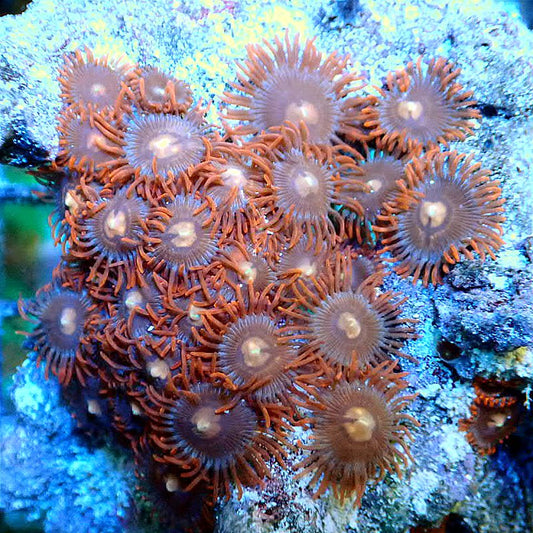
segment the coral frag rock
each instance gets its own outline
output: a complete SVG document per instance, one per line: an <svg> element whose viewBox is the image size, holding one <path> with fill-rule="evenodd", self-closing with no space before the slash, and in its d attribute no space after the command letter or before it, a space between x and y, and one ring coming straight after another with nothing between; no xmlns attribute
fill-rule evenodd
<svg viewBox="0 0 533 533"><path fill-rule="evenodd" d="M340 500L359 505L368 482L380 482L390 471L400 475L412 460L408 445L417 422L409 412L414 398L397 358L417 364L403 348L416 338L416 320L402 315L403 296L385 289L386 268L375 256L389 252L399 274L437 285L456 261L493 254L501 243L502 204L498 183L469 156L440 151L440 145L471 133L471 120L479 117L470 94L457 84L458 70L440 58L408 67L379 97L364 96L360 76L349 69L349 60L334 53L323 59L312 39L304 43L287 33L284 38L248 47L248 57L225 99L221 131L208 124L201 103L196 103L186 84L152 69L94 57L90 50L69 55L61 72L63 106L58 127L61 150L55 162L41 172L55 202L54 233L64 252L51 289L39 292L33 301L20 303L25 315L34 317L38 327L28 335L37 357L64 384L85 386L89 380L99 400L90 403L133 450L140 478L155 481L162 503L179 499L178 510L188 509L187 491L201 493L205 507L191 511L192 523L210 512L218 496L242 496L246 486L263 486L273 461L284 470L296 426L311 432L312 444L302 445L301 476L309 475L317 497L329 487ZM382 124L392 96L410 98L396 110L416 127L411 134L395 119ZM420 129L415 123L432 110L441 127ZM379 160L393 177L372 178Z"/></svg>

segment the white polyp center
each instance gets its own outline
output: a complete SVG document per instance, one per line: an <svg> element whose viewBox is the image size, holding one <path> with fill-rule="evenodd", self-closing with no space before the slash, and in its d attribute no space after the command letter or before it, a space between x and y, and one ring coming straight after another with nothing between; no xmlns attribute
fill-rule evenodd
<svg viewBox="0 0 533 533"><path fill-rule="evenodd" d="M319 181L315 175L310 172L306 171L297 175L294 181L294 185L297 192L300 197L305 198L311 194L317 194L319 187Z"/></svg>
<svg viewBox="0 0 533 533"><path fill-rule="evenodd" d="M158 359L147 363L147 369L151 377L156 378L163 379L167 377L170 373L170 367L164 360Z"/></svg>
<svg viewBox="0 0 533 533"><path fill-rule="evenodd" d="M376 179L371 179L366 182L366 184L371 188L370 192L372 193L377 192L382 188L383 184L382 180Z"/></svg>
<svg viewBox="0 0 533 533"><path fill-rule="evenodd" d="M165 487L168 492L175 492L179 490L180 490L180 486L179 481L177 477L173 475L167 475L165 479Z"/></svg>
<svg viewBox="0 0 533 533"><path fill-rule="evenodd" d="M257 269L251 262L247 261L243 261L241 264L240 273L242 278L247 282L254 282L257 276Z"/></svg>
<svg viewBox="0 0 533 533"><path fill-rule="evenodd" d="M402 119L406 120L410 119L414 120L418 120L421 116L423 112L423 107L420 101L407 101L398 102L397 110L398 114Z"/></svg>
<svg viewBox="0 0 533 533"><path fill-rule="evenodd" d="M93 150L99 150L99 144L104 144L105 140L103 136L99 133L95 132L91 132L88 136L87 138L86 145L87 148Z"/></svg>
<svg viewBox="0 0 533 533"><path fill-rule="evenodd" d="M114 210L105 217L104 226L104 233L109 239L113 239L115 237L122 237L126 234L127 228L127 223L126 212L119 210Z"/></svg>
<svg viewBox="0 0 533 533"><path fill-rule="evenodd" d="M320 114L316 106L310 102L303 100L298 103L292 102L286 108L285 115L285 119L296 124L303 120L305 123L314 125L318 123L320 118Z"/></svg>
<svg viewBox="0 0 533 533"><path fill-rule="evenodd" d="M423 225L426 227L428 226L432 228L439 227L445 222L448 210L446 206L443 202L439 201L435 202L423 201L421 206L420 213L420 219Z"/></svg>
<svg viewBox="0 0 533 533"><path fill-rule="evenodd" d="M177 236L171 239L172 244L177 248L190 247L195 243L197 237L194 222L188 221L183 221L172 225L169 229L169 233Z"/></svg>
<svg viewBox="0 0 533 533"><path fill-rule="evenodd" d="M135 307L142 306L143 302L143 297L140 291L136 289L131 289L133 290L128 291L126 296L125 301L126 308L130 311L134 309Z"/></svg>
<svg viewBox="0 0 533 533"><path fill-rule="evenodd" d="M304 258L300 263L298 267L298 268L301 272L302 275L306 277L310 277L315 275L317 270L316 265L316 263L311 261L307 258Z"/></svg>
<svg viewBox="0 0 533 533"><path fill-rule="evenodd" d="M76 205L76 203L71 192L72 191L67 191L66 195L65 193L65 198L64 203L67 209L69 209Z"/></svg>
<svg viewBox="0 0 533 533"><path fill-rule="evenodd" d="M101 407L98 401L94 399L89 399L87 402L87 409L90 414L97 416L101 416L102 412Z"/></svg>
<svg viewBox="0 0 533 533"><path fill-rule="evenodd" d="M150 90L153 95L157 97L161 97L165 95L165 87L163 86L158 85L151 87L151 89Z"/></svg>
<svg viewBox="0 0 533 533"><path fill-rule="evenodd" d="M142 411L139 405L135 402L130 402L130 406L132 411L132 413L134 416L138 416L142 414Z"/></svg>
<svg viewBox="0 0 533 533"><path fill-rule="evenodd" d="M243 342L241 347L244 363L249 367L254 368L262 366L271 358L270 345L263 339L259 337L250 337Z"/></svg>
<svg viewBox="0 0 533 533"><path fill-rule="evenodd" d="M499 413L495 413L491 414L487 423L487 426L493 428L500 428L504 427L508 419L508 417L506 413L502 412L497 412Z"/></svg>
<svg viewBox="0 0 533 533"><path fill-rule="evenodd" d="M220 424L219 415L216 415L213 408L204 407L197 410L192 417L191 421L194 427L194 432L205 438L212 438L219 434L222 428Z"/></svg>
<svg viewBox="0 0 533 533"><path fill-rule="evenodd" d="M369 410L363 407L351 407L345 414L344 418L348 421L342 423L350 439L355 442L367 442L372 439L373 432L376 427L376 420Z"/></svg>
<svg viewBox="0 0 533 533"><path fill-rule="evenodd" d="M236 187L240 189L243 189L247 181L247 177L242 169L235 167L229 167L221 173L221 177L225 185L229 187Z"/></svg>
<svg viewBox="0 0 533 533"><path fill-rule="evenodd" d="M71 307L65 307L61 312L59 323L61 332L65 335L73 335L77 328L77 313L75 308Z"/></svg>
<svg viewBox="0 0 533 533"><path fill-rule="evenodd" d="M349 339L355 339L360 335L361 331L361 326L355 315L349 312L342 312L339 317L337 321L337 325L345 334Z"/></svg>
<svg viewBox="0 0 533 533"><path fill-rule="evenodd" d="M67 210L72 210L75 215L78 207L78 202L76 201L75 194L73 194L70 190L66 192L65 197L64 203Z"/></svg>
<svg viewBox="0 0 533 533"><path fill-rule="evenodd" d="M100 83L95 83L90 86L90 94L95 97L99 97L104 95L108 92L104 84Z"/></svg>
<svg viewBox="0 0 533 533"><path fill-rule="evenodd" d="M192 323L196 325L202 325L200 310L201 309L194 305L191 305L189 309L188 314L189 319Z"/></svg>
<svg viewBox="0 0 533 533"><path fill-rule="evenodd" d="M161 159L172 157L179 153L181 148L179 141L179 139L172 135L166 134L161 134L154 138L148 143L148 147L156 158Z"/></svg>

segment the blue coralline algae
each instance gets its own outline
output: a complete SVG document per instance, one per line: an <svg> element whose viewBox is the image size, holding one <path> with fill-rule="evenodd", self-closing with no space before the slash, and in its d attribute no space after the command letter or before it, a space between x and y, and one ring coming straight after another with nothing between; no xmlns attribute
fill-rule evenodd
<svg viewBox="0 0 533 533"><path fill-rule="evenodd" d="M0 420L0 508L10 512L23 511L28 522L43 522L44 530L50 532L69 532L92 531L104 532L121 531L130 513L130 501L135 481L132 462L109 448L92 448L87 441L75 436L75 423L70 413L61 402L59 385L53 380L45 381L43 368L37 369L34 361L26 360L15 376L11 397L16 411L12 416L3 415Z"/></svg>

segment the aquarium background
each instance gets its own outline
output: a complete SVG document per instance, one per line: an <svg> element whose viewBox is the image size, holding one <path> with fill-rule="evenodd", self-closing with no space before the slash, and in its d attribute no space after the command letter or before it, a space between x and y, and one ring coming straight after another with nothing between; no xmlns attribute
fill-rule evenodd
<svg viewBox="0 0 533 533"><path fill-rule="evenodd" d="M52 206L41 203L31 191L43 189L26 171L57 155L56 117L60 107L57 72L63 53L87 45L97 54L125 54L131 61L158 66L189 82L196 97L214 102L208 119L216 123L219 97L236 72L234 61L245 56L245 45L289 32L316 38L320 51L351 53L354 69L363 72L372 84L379 85L388 71L398 69L421 54L447 56L462 67L461 83L474 91L483 116L476 134L458 149L471 153L502 182L506 205L505 244L495 260L459 266L440 288L425 290L393 275L390 287L410 297L404 312L421 320L421 338L408 348L421 365L405 364L418 397L415 413L422 425L411 448L417 460L404 477L368 490L360 510L338 504L332 496L311 500L304 480L294 482L289 472L275 471L276 482L262 491L247 488L241 502L234 498L217 506L217 531L388 532L533 532L533 481L530 393L533 376L533 272L533 150L533 40L530 28L533 12L530 2L395 0L240 1L200 0L102 2L37 0L30 3L1 3L4 15L0 20L0 197L0 323L1 330L0 463L0 531L156 531L157 523L141 521L133 462L125 449L108 437L91 441L78 433L54 379L45 382L42 369L27 361L22 337L16 333L29 327L17 314L17 299L30 297L49 280L60 254L51 241L48 219ZM458 420L469 415L475 375L520 379L525 411L516 433L491 456L479 457L458 429Z"/></svg>

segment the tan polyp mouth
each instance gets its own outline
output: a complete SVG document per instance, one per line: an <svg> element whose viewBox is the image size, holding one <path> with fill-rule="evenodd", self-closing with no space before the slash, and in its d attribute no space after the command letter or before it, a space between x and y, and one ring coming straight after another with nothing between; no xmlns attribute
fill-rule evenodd
<svg viewBox="0 0 533 533"><path fill-rule="evenodd" d="M418 120L422 116L423 112L423 107L420 101L411 101L407 100L398 103L397 110L398 114L402 119L407 120L409 119L414 120Z"/></svg>
<svg viewBox="0 0 533 533"><path fill-rule="evenodd" d="M169 158L174 156L180 152L180 145L179 141L175 136L167 134L162 134L152 139L148 144L148 146L153 155L158 159L162 159Z"/></svg>
<svg viewBox="0 0 533 533"><path fill-rule="evenodd" d="M100 97L106 95L107 91L107 90L104 84L100 83L95 83L91 85L90 90L90 94L95 97Z"/></svg>
<svg viewBox="0 0 533 533"><path fill-rule="evenodd" d="M243 355L244 363L249 367L254 368L262 366L269 360L271 356L269 344L263 339L259 337L250 337L243 342L241 349Z"/></svg>
<svg viewBox="0 0 533 533"><path fill-rule="evenodd" d="M133 290L128 291L125 301L126 308L130 311L134 309L134 308L143 304L143 297L140 291L136 289L131 289Z"/></svg>
<svg viewBox="0 0 533 533"><path fill-rule="evenodd" d="M499 413L494 413L490 415L489 420L487 423L487 426L493 428L500 428L504 427L507 422L508 418L507 414L503 412L497 412Z"/></svg>
<svg viewBox="0 0 533 533"><path fill-rule="evenodd" d="M304 100L299 103L292 102L287 106L285 114L285 119L297 125L300 121L304 121L306 124L315 125L319 122L320 114L315 105L310 102Z"/></svg>
<svg viewBox="0 0 533 533"><path fill-rule="evenodd" d="M195 325L201 325L202 323L200 311L200 308L194 305L191 305L188 311L188 317L191 322Z"/></svg>
<svg viewBox="0 0 533 533"><path fill-rule="evenodd" d="M240 189L243 189L247 181L245 174L241 169L234 167L229 167L221 173L221 177L225 185L229 187L236 187Z"/></svg>
<svg viewBox="0 0 533 533"><path fill-rule="evenodd" d="M100 405L98 401L94 399L89 399L87 402L87 409L89 413L96 416L100 416L102 415L102 411Z"/></svg>
<svg viewBox="0 0 533 533"><path fill-rule="evenodd" d="M337 326L342 330L349 339L355 339L360 335L361 331L361 326L359 322L354 314L349 312L341 313L337 322Z"/></svg>
<svg viewBox="0 0 533 533"><path fill-rule="evenodd" d="M216 415L213 408L204 407L197 410L192 417L191 421L193 424L195 433L205 438L211 439L220 433L221 429L219 418L220 415Z"/></svg>
<svg viewBox="0 0 533 533"><path fill-rule="evenodd" d="M191 247L196 241L197 236L194 223L190 221L183 221L172 225L169 229L170 234L177 235L171 241L174 246L178 248Z"/></svg>
<svg viewBox="0 0 533 533"><path fill-rule="evenodd" d="M77 314L76 310L72 307L65 307L61 312L59 323L61 332L65 335L72 335L75 333L77 326Z"/></svg>
<svg viewBox="0 0 533 533"><path fill-rule="evenodd" d="M319 182L315 175L310 172L306 171L297 175L294 182L296 191L300 197L305 198L310 195L317 193L319 188Z"/></svg>
<svg viewBox="0 0 533 533"><path fill-rule="evenodd" d="M382 180L376 179L371 179L366 182L366 183L370 188L370 192L373 193L377 192L382 188L383 184Z"/></svg>
<svg viewBox="0 0 533 533"><path fill-rule="evenodd" d="M99 150L99 145L105 144L105 139L103 135L99 133L92 131L88 136L86 142L86 147L91 150Z"/></svg>
<svg viewBox="0 0 533 533"><path fill-rule="evenodd" d="M126 234L127 228L127 220L126 215L123 211L119 210L114 210L105 217L104 226L104 231L106 236L110 239L117 237L122 237Z"/></svg>
<svg viewBox="0 0 533 533"><path fill-rule="evenodd" d="M240 270L241 276L245 281L250 282L255 282L257 275L257 269L252 263L248 261L244 261L241 266Z"/></svg>
<svg viewBox="0 0 533 533"><path fill-rule="evenodd" d="M345 413L345 419L350 420L342 424L351 440L355 442L367 442L372 438L374 430L376 426L376 420L367 408L361 407L352 407Z"/></svg>
<svg viewBox="0 0 533 533"><path fill-rule="evenodd" d="M152 86L150 90L154 97L162 97L164 96L167 88L160 85L156 85L158 86Z"/></svg>
<svg viewBox="0 0 533 533"><path fill-rule="evenodd" d="M420 211L420 220L424 227L429 227L433 228L441 226L445 222L448 211L447 207L443 202L439 201L435 202L423 201Z"/></svg>
<svg viewBox="0 0 533 533"><path fill-rule="evenodd" d="M298 268L303 276L306 277L310 277L315 275L317 271L316 263L311 261L307 259L305 259L299 264Z"/></svg>
<svg viewBox="0 0 533 533"><path fill-rule="evenodd" d="M165 487L168 492L176 492L180 489L180 485L179 480L176 476L172 475L168 475L165 479Z"/></svg>
<svg viewBox="0 0 533 533"><path fill-rule="evenodd" d="M170 368L168 364L164 361L160 359L154 361L147 364L147 368L150 375L154 378L165 379L170 373Z"/></svg>
<svg viewBox="0 0 533 533"><path fill-rule="evenodd" d="M74 215L78 215L79 211L80 211L79 206L80 202L77 201L77 197L76 193L71 190L68 190L65 195L64 203L66 210L71 211Z"/></svg>

